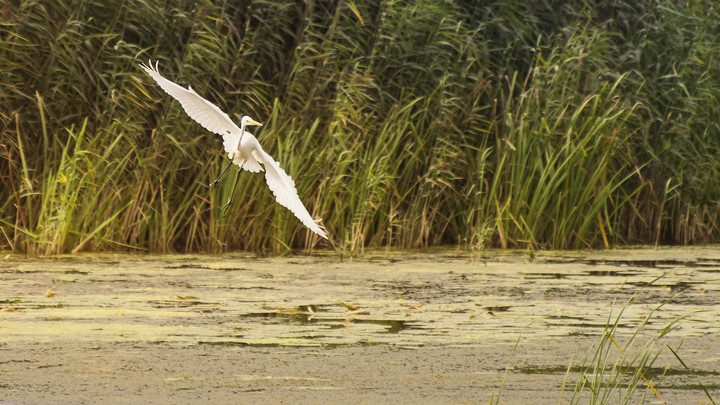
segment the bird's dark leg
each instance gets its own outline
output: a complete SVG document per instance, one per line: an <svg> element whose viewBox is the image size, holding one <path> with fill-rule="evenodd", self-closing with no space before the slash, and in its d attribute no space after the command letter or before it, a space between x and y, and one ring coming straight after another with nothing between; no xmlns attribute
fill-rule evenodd
<svg viewBox="0 0 720 405"><path fill-rule="evenodd" d="M220 175L211 183L209 185L211 191L216 187L219 181L228 170L233 164L232 160L231 160L228 165L224 168Z"/></svg>
<svg viewBox="0 0 720 405"><path fill-rule="evenodd" d="M238 183L241 170L241 168L238 168L236 175L236 177L231 194L229 195L228 200L224 206L221 209L223 213L224 214L229 206L233 197Z"/></svg>

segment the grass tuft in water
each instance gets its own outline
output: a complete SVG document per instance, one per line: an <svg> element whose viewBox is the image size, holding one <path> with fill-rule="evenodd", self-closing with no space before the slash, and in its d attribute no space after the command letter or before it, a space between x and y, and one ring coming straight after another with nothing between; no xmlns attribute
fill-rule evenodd
<svg viewBox="0 0 720 405"><path fill-rule="evenodd" d="M638 403L638 395L643 403L656 400L665 403L661 393L661 384L665 373L649 373L662 351L662 347L658 349L657 345L660 340L679 327L679 323L688 316L681 316L671 321L652 337L639 347L637 347L638 340L644 335L643 331L653 318L654 314L674 298L671 298L654 307L644 318L635 330L628 336L618 334L624 312L634 303L637 292L622 306L613 321L613 313L609 314L607 324L602 337L594 350L584 359L579 371L579 376L570 399L571 404L587 403L592 404L606 404L610 403L631 404ZM661 276L645 285L649 286L663 277ZM645 392L641 394L636 392L644 387Z"/></svg>

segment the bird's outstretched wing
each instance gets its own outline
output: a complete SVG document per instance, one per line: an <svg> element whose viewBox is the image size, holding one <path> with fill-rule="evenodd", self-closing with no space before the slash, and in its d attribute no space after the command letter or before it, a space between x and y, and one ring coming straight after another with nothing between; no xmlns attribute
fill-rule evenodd
<svg viewBox="0 0 720 405"><path fill-rule="evenodd" d="M150 60L148 65L140 64L140 67L146 71L157 83L162 89L174 98L179 101L186 113L194 120L200 124L206 129L224 137L231 133L239 134L240 130L234 122L230 119L228 115L221 110L215 105L200 96L190 87L186 89L163 77L158 70L158 63L153 67Z"/></svg>
<svg viewBox="0 0 720 405"><path fill-rule="evenodd" d="M310 215L298 196L293 180L279 165L279 164L270 156L259 147L253 151L253 156L261 162L265 168L265 175L266 181L270 189L275 196L278 203L288 209L308 228L323 238L328 239L327 233Z"/></svg>
<svg viewBox="0 0 720 405"><path fill-rule="evenodd" d="M145 70L158 84L167 93L180 102L187 114L205 128L210 131L223 136L225 150L229 153L235 149L241 131L228 115L213 104L199 95L189 87L185 89L160 75L157 62L154 68L150 60L148 65L140 64L141 68ZM287 208L308 228L327 240L327 233L311 216L299 198L293 181L272 157L265 153L258 144L256 149L252 152L254 157L265 166L265 175L268 186L275 196L278 203ZM242 167L250 171L259 171L261 167L255 162L255 166L245 162Z"/></svg>

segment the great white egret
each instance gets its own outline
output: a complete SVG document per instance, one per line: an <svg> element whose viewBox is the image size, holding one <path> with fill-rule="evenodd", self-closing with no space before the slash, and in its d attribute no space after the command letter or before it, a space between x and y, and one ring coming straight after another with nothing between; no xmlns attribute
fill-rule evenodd
<svg viewBox="0 0 720 405"><path fill-rule="evenodd" d="M255 137L245 130L246 126L255 125L263 125L248 116L242 116L240 128L221 110L215 105L198 95L190 86L186 89L163 77L158 70L158 62L153 66L150 60L148 65L140 64L140 67L150 75L164 91L180 102L186 113L206 129L222 136L224 149L228 156L230 162L217 179L209 185L212 190L232 164L238 165L238 173L229 199L223 208L228 206L234 193L241 169L253 172L263 171L263 164L267 185L275 196L278 203L287 208L308 228L323 238L328 238L324 229L318 224L319 220L314 220L301 201L298 195L293 181L272 157L264 151Z"/></svg>

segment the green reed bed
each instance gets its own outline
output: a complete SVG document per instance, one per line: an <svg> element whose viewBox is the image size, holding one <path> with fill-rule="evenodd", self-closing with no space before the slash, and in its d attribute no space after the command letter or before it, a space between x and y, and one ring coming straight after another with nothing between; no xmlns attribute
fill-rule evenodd
<svg viewBox="0 0 720 405"><path fill-rule="evenodd" d="M671 2L625 5L574 3L531 5L522 2L492 3L434 0L411 3L395 1L285 2L269 0L242 3L66 0L49 3L29 0L12 0L0 12L0 248L22 252L55 253L85 250L216 251L239 249L276 252L291 248L332 247L309 233L285 209L275 204L261 174L244 173L226 216L219 211L232 190L232 174L211 192L208 187L226 162L219 138L198 126L137 67L140 61L159 60L162 73L178 83L189 85L235 118L248 114L266 124L255 134L294 179L299 193L311 214L321 217L338 249L360 253L367 245L412 247L445 244L546 248L611 246L626 243L699 243L719 240L720 158L718 47L711 31L718 11L700 4L680 5Z"/></svg>

